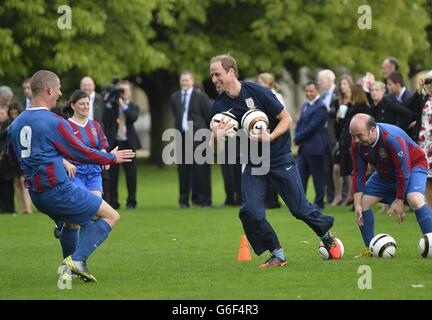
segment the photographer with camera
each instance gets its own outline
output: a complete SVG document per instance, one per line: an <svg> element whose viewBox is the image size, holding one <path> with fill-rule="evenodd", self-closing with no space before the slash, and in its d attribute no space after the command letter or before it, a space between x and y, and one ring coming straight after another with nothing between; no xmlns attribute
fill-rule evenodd
<svg viewBox="0 0 432 320"><path fill-rule="evenodd" d="M120 150L125 149L131 149L134 151L141 148L141 143L134 127L134 122L138 119L139 113L139 106L131 101L131 84L127 81L122 81L117 84L118 80L114 77L112 85L104 88L104 99L105 103L104 122L105 133L107 137L110 149L112 149L118 146ZM130 162L122 164L125 172L128 195L126 205L126 209L135 209L137 204L136 199L137 173L136 160L135 158ZM116 209L120 208L120 204L118 200L118 188L119 166L111 166L109 174L109 196L107 200L110 205Z"/></svg>

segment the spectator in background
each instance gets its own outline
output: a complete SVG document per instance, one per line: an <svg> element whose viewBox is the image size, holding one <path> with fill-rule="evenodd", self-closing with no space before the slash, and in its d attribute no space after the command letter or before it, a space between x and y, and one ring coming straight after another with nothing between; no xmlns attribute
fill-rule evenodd
<svg viewBox="0 0 432 320"><path fill-rule="evenodd" d="M118 88L124 89L118 98L106 104L105 114L104 112L105 133L111 150L119 146L119 150L128 149L135 151L141 148L141 143L134 127L134 122L138 119L139 113L139 106L130 100L131 96L131 84L127 81L121 81ZM126 209L131 210L135 209L137 204L136 198L137 176L137 171L136 160L134 157L131 162L122 163L125 173L126 183L128 195L126 205ZM115 209L121 208L118 198L118 192L119 166L110 166L109 183L110 186L109 191L110 196L109 203Z"/></svg>
<svg viewBox="0 0 432 320"><path fill-rule="evenodd" d="M392 98L390 100L389 95L385 96L385 84L380 81L375 81L371 88L371 95L372 101L371 110L371 114L374 118L376 122L392 124L398 126L398 122L402 119L412 119L413 115L409 109L398 103L395 103ZM393 82L389 78L389 83ZM403 131L407 132L406 130Z"/></svg>
<svg viewBox="0 0 432 320"><path fill-rule="evenodd" d="M14 190L18 205L18 212L21 214L32 214L32 203L28 189L25 186L23 173L19 166L15 162L11 161L10 170L14 177ZM8 115L10 122L14 121L17 117L23 110L22 104L14 102L9 105Z"/></svg>
<svg viewBox="0 0 432 320"><path fill-rule="evenodd" d="M258 77L257 82L270 89L282 105L286 108L285 102L281 94L277 91L279 86L277 84L273 75L269 73L261 73ZM267 183L266 200L265 205L267 209L276 208L282 207L279 201L277 192L271 183Z"/></svg>
<svg viewBox="0 0 432 320"><path fill-rule="evenodd" d="M307 190L309 176L312 175L315 191L315 204L322 209L324 208L325 179L324 170L324 156L327 139L325 128L328 116L327 109L323 101L320 97L317 83L311 81L306 84L305 89L306 101L301 108L301 113L300 118L295 129L295 134L294 141L299 147L298 155L296 159L299 171L302 181L305 194Z"/></svg>
<svg viewBox="0 0 432 320"><path fill-rule="evenodd" d="M341 135L339 140L341 159L341 176L347 176L349 180L347 199L341 205L351 205L353 202L353 193L351 175L353 168L351 149L351 144L352 140L351 136L349 132L349 127L351 120L355 115L359 113L370 114L371 112L366 95L361 85L353 85L351 89L352 94L351 101L348 105L348 109L342 123Z"/></svg>
<svg viewBox="0 0 432 320"><path fill-rule="evenodd" d="M27 78L23 81L22 85L24 96L23 104L24 108L26 108L31 107L32 93L30 83L31 78Z"/></svg>
<svg viewBox="0 0 432 320"><path fill-rule="evenodd" d="M351 90L353 82L350 75L344 74L339 78L338 83L338 96L334 104L335 114L336 112L335 119L334 130L336 137L337 142L332 151L333 158L334 162L333 167L333 179L335 190L334 197L331 206L340 205L343 201L344 189L343 187L344 183L344 179L341 174L341 159L340 144L339 144L343 122L349 105L351 101L352 92Z"/></svg>
<svg viewBox="0 0 432 320"><path fill-rule="evenodd" d="M336 114L337 111L335 101L337 100L338 92L335 82L336 77L333 71L329 69L323 69L318 74L318 79L319 89L321 93L321 97L327 109L328 117L325 129L327 137L326 142L327 143L324 155L324 168L327 203L333 203L336 193L333 176L333 169L335 161L333 151L336 145L336 134L335 130Z"/></svg>
<svg viewBox="0 0 432 320"><path fill-rule="evenodd" d="M387 82L387 86L388 92L390 97L393 102L402 106L406 106L408 101L409 101L413 94L410 90L408 90L405 84L402 74L398 73L399 72L394 72L388 77ZM399 113L396 117L396 125L406 132L408 132L408 127L412 121L412 117L400 116Z"/></svg>
<svg viewBox="0 0 432 320"><path fill-rule="evenodd" d="M388 57L384 59L381 69L381 73L383 78L383 82L387 85L387 80L391 74L398 71L399 69L399 63L397 59L393 57Z"/></svg>
<svg viewBox="0 0 432 320"><path fill-rule="evenodd" d="M194 81L192 72L186 70L180 74L180 85L181 89L171 95L171 106L175 121L175 128L181 132L181 141L176 141L177 148L182 156L177 162L177 166L179 181L179 204L181 208L189 208L189 201L192 185L195 185L198 193L197 198L194 203L204 207L210 207L212 203L211 196L211 168L209 164L197 164L193 158L191 164L186 162L185 146L186 134L190 133L194 134L198 129L209 129L211 119L210 112L210 102L207 95L194 89ZM193 150L204 141L200 141L193 141Z"/></svg>
<svg viewBox="0 0 432 320"><path fill-rule="evenodd" d="M15 211L14 199L13 168L13 163L11 158L8 153L7 138L8 132L11 122L8 116L8 109L5 107L0 107L0 213L14 213Z"/></svg>
<svg viewBox="0 0 432 320"><path fill-rule="evenodd" d="M420 78L418 82L417 89L411 98L407 102L408 107L414 114L414 118L415 122L412 124L410 132L413 139L421 148L425 152L428 167L427 170L427 178L425 196L430 207L432 204L432 70L426 74L424 79Z"/></svg>
<svg viewBox="0 0 432 320"><path fill-rule="evenodd" d="M279 92L279 86L276 81L274 76L270 73L262 73L257 77L257 82L270 89L279 101L280 103L286 107L285 102L283 97Z"/></svg>
<svg viewBox="0 0 432 320"><path fill-rule="evenodd" d="M95 88L96 88L94 80L89 76L85 76L87 77L82 78L80 84L80 89L86 93L89 97L90 101L88 119L97 121L101 126L103 123L103 116L105 107L102 98L100 94L95 92Z"/></svg>
<svg viewBox="0 0 432 320"><path fill-rule="evenodd" d="M13 92L11 88L7 86L0 86L0 108L6 108L6 113L7 111L7 109L12 102L13 98Z"/></svg>

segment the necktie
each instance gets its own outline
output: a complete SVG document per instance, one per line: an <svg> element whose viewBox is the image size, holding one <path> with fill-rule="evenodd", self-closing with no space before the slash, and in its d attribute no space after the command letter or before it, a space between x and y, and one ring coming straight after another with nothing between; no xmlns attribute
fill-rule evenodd
<svg viewBox="0 0 432 320"><path fill-rule="evenodd" d="M186 102L187 100L187 91L184 91L182 97L183 116L182 119L182 128L185 133L188 129L188 123L187 125L188 117L188 106Z"/></svg>

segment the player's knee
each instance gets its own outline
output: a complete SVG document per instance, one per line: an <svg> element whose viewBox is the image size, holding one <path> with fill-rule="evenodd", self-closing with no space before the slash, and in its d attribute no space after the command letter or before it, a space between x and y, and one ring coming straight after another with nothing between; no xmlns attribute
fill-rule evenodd
<svg viewBox="0 0 432 320"><path fill-rule="evenodd" d="M115 211L111 214L110 213L110 217L111 225L113 226L119 222L120 218L119 212Z"/></svg>
<svg viewBox="0 0 432 320"><path fill-rule="evenodd" d="M420 193L416 192L412 192L414 193L409 193L407 196L407 201L412 210L416 210L424 206L425 202L424 195Z"/></svg>
<svg viewBox="0 0 432 320"><path fill-rule="evenodd" d="M261 220L265 217L265 213L264 208L262 210L258 210L254 208L243 207L240 211L239 216L240 220L244 223L246 222L251 223L256 223L256 222Z"/></svg>
<svg viewBox="0 0 432 320"><path fill-rule="evenodd" d="M79 229L79 225L74 224L65 222L64 227L68 228L69 229Z"/></svg>

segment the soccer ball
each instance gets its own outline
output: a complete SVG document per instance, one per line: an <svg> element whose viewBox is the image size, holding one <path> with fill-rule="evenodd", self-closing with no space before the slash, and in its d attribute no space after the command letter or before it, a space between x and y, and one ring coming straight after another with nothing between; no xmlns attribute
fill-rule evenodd
<svg viewBox="0 0 432 320"><path fill-rule="evenodd" d="M214 115L210 123L210 128L213 129L213 125L216 123L220 123L223 117L226 124L235 124L232 128L225 132L225 139L235 137L239 128L239 123L235 115L229 112L224 112Z"/></svg>
<svg viewBox="0 0 432 320"><path fill-rule="evenodd" d="M369 248L371 252L372 256L377 257L390 258L394 257L396 253L397 245L395 239L389 235L382 233L384 234L379 234L374 237L371 241L369 245Z"/></svg>
<svg viewBox="0 0 432 320"><path fill-rule="evenodd" d="M330 255L328 251L325 247L322 241L320 243L319 249L319 253L320 255L323 260L328 260L330 259ZM335 238L335 241L340 245L341 251L341 257L340 257L341 259L344 253L344 246L342 242L339 238Z"/></svg>
<svg viewBox="0 0 432 320"><path fill-rule="evenodd" d="M263 130L267 130L269 123L267 115L263 112L258 109L251 109L244 114L241 120L241 124L242 128L246 131L247 135L251 130L253 134L258 134Z"/></svg>
<svg viewBox="0 0 432 320"><path fill-rule="evenodd" d="M421 238L420 238L418 246L419 252L424 258L431 258L432 256L431 248L432 240L432 233L427 233Z"/></svg>

